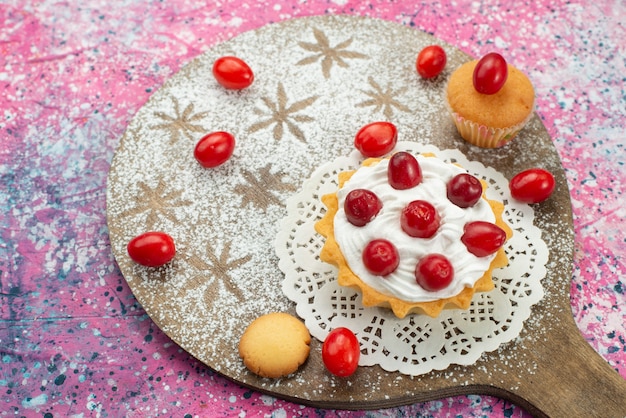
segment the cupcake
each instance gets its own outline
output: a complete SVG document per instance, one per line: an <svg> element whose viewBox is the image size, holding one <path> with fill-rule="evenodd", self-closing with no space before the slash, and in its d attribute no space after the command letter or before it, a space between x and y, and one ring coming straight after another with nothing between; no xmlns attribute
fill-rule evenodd
<svg viewBox="0 0 626 418"><path fill-rule="evenodd" d="M531 118L534 107L535 93L532 85L527 76L515 67L506 63L499 54L491 53L479 60L470 61L462 65L451 74L447 87L446 96L446 103L454 123L460 135L469 143L485 148L493 148L502 147L512 140ZM482 70L482 82L487 85L486 89L480 85L481 81L476 84L477 68Z"/></svg>

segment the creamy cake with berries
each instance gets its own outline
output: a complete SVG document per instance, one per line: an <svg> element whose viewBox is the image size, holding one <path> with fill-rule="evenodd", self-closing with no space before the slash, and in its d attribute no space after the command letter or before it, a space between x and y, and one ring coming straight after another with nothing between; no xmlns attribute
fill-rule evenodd
<svg viewBox="0 0 626 418"><path fill-rule="evenodd" d="M315 224L315 229L326 238L319 258L338 267L338 281L340 285L358 288L362 294L364 306L377 306L390 308L401 319L410 313L424 313L435 318L446 307L467 309L475 292L493 290L492 270L509 264L502 245L513 233L502 219L503 203L485 198L486 185L461 167L443 161L431 155L413 155L407 152L398 152L390 158L382 159L370 158L357 170L339 173L339 190L321 197L327 209L323 218Z"/></svg>

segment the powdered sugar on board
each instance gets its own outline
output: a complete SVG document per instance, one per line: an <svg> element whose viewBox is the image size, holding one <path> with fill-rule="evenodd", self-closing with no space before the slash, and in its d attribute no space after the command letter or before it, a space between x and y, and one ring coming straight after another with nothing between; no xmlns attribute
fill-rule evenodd
<svg viewBox="0 0 626 418"><path fill-rule="evenodd" d="M154 321L179 345L210 367L238 381L279 394L311 393L310 398L326 399L336 390L330 385L318 390L310 376L319 376L319 363L312 359L293 379L272 382L260 381L246 371L237 355L239 335L254 318L271 311L295 311L293 303L281 293L282 277L273 245L281 220L286 214L285 203L319 165L352 152L354 135L363 124L378 120L389 120L398 127L400 139L447 148L458 148L470 159L482 161L508 175L518 167L516 141L499 151L469 149L458 137L445 112L442 95L449 73L468 58L460 52L430 36L390 22L343 16L321 16L290 21L249 32L214 47L184 67L162 87L134 117L120 143L112 164L107 191L107 214L113 253L133 292ZM124 246L132 237L147 230L164 230L175 238L178 254L172 263L159 269L147 269L131 263ZM209 131L226 130L235 136L237 143L232 159L223 166L209 170L201 168L193 158L193 149L198 139ZM254 85L242 91L226 91L214 80L210 69L216 57L234 54L247 62L255 73ZM446 71L435 80L422 80L415 74L414 63L418 51L429 44L440 43L449 55ZM533 119L534 128L523 131L518 140L551 150L550 142L539 120ZM394 380L384 374L370 382L382 380L381 385L398 386ZM547 165L559 166L558 156L551 152ZM380 396L375 389L356 396L370 398Z"/></svg>

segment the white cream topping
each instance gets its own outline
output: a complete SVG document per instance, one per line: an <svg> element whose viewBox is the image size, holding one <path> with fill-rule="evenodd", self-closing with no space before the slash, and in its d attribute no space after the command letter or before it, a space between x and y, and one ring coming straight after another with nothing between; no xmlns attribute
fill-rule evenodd
<svg viewBox="0 0 626 418"><path fill-rule="evenodd" d="M455 296L466 287L472 287L488 268L495 255L477 257L470 253L460 239L465 223L481 220L495 223L495 216L488 202L481 198L473 207L461 209L446 198L446 184L454 176L468 171L439 159L417 155L424 180L416 187L405 190L397 190L388 185L387 174L388 159L381 160L377 165L360 167L338 192L338 210L334 220L334 235L350 269L366 284L380 292L410 302L425 302ZM426 200L435 207L441 218L440 226L435 235L428 239L411 237L401 229L400 214L404 207L413 200ZM423 289L415 280L415 266L422 257L431 253L440 253L448 258L454 269L454 277L452 283L444 289L433 292ZM386 276L379 276L369 273L362 263L362 252L369 241L378 238L387 239L395 245L399 252L400 264L394 272ZM354 226L347 219L343 208L346 195L352 190L360 188L367 189L375 193L383 203L383 208L373 220L363 227Z"/></svg>

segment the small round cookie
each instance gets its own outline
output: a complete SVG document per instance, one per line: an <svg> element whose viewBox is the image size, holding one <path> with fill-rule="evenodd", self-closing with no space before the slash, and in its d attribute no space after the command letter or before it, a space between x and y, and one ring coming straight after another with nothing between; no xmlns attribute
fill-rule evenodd
<svg viewBox="0 0 626 418"><path fill-rule="evenodd" d="M252 372L263 377L276 378L288 375L296 371L300 365L304 363L308 357L310 350L310 334L304 323L292 315L285 313L271 313L262 316L253 321L245 330L240 340L239 347L239 354L247 368Z"/></svg>

